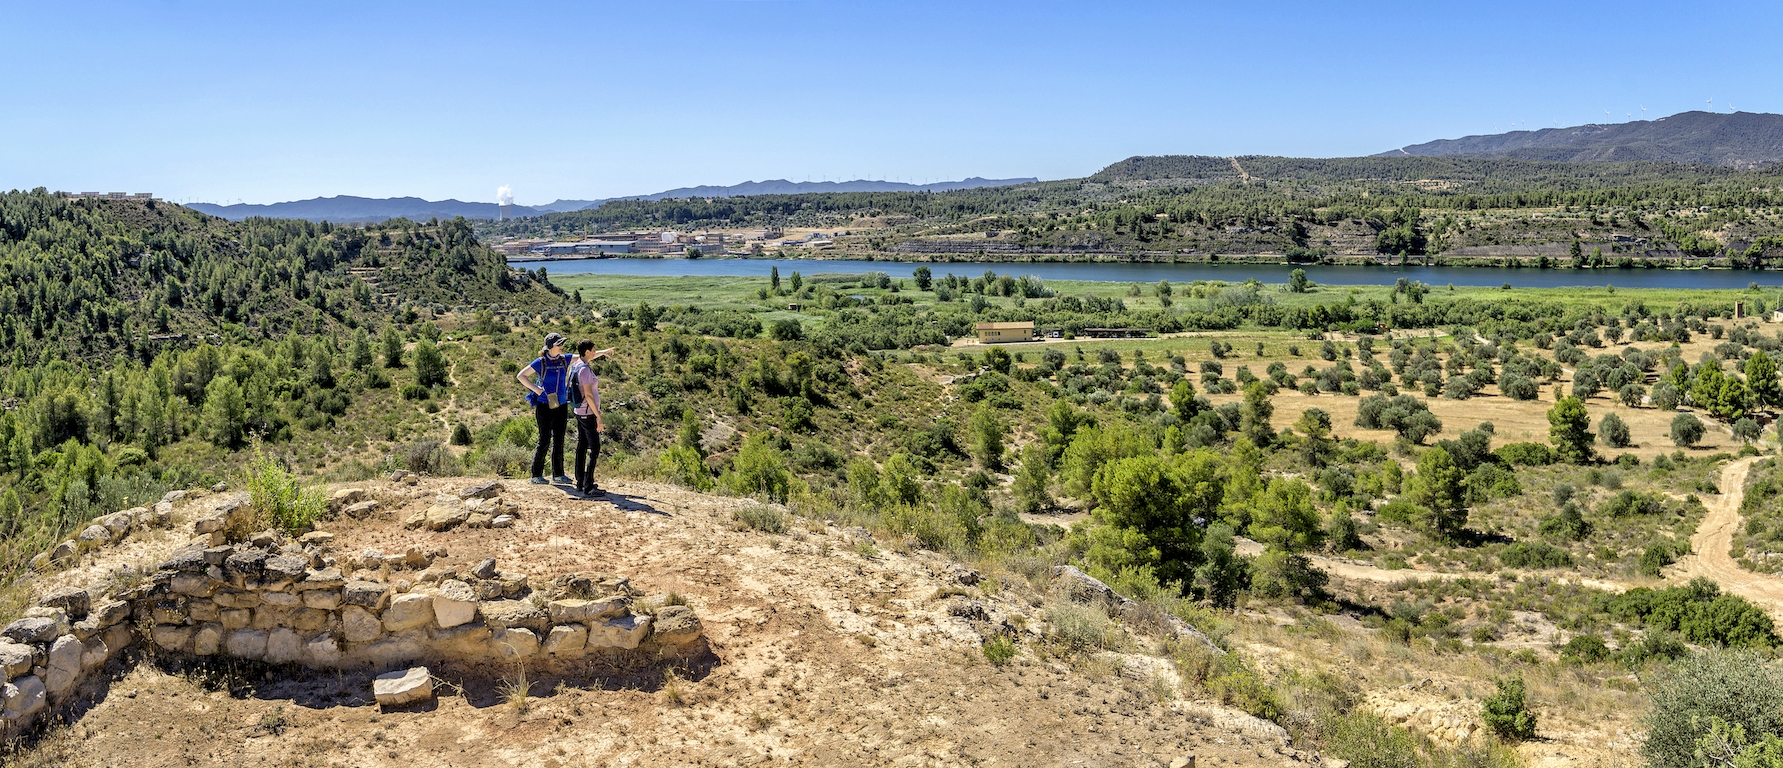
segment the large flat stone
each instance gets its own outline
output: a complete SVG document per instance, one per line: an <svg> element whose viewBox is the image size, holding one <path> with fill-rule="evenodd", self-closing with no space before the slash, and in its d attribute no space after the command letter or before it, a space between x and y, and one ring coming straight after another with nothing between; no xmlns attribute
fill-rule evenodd
<svg viewBox="0 0 1783 768"><path fill-rule="evenodd" d="M44 681L50 697L55 700L59 700L69 692L77 681L82 670L81 659L84 649L80 641L71 635L62 635L51 646L46 664L48 673Z"/></svg>
<svg viewBox="0 0 1783 768"><path fill-rule="evenodd" d="M546 612L529 601L521 600L492 600L479 604L478 611L488 625L498 628L521 627L543 632L549 620Z"/></svg>
<svg viewBox="0 0 1783 768"><path fill-rule="evenodd" d="M454 505L440 505L428 509L425 514L424 525L428 531L446 531L467 521L471 512L463 507Z"/></svg>
<svg viewBox="0 0 1783 768"><path fill-rule="evenodd" d="M151 639L159 647L170 652L179 653L188 651L192 642L193 628L183 626L162 624L154 626L151 632Z"/></svg>
<svg viewBox="0 0 1783 768"><path fill-rule="evenodd" d="M374 698L381 707L393 707L410 705L433 700L433 691L430 673L426 667L415 667L410 669L381 674L374 681Z"/></svg>
<svg viewBox="0 0 1783 768"><path fill-rule="evenodd" d="M503 491L505 487L500 481L492 480L478 483L467 487L460 490L459 495L460 499L487 499L494 498Z"/></svg>
<svg viewBox="0 0 1783 768"><path fill-rule="evenodd" d="M537 634L526 628L493 629L491 644L502 660L512 662L523 661L536 656L540 649L540 642Z"/></svg>
<svg viewBox="0 0 1783 768"><path fill-rule="evenodd" d="M60 609L73 619L85 618L89 613L91 605L90 595L86 590L75 587L66 587L49 593L39 601L39 605L46 607Z"/></svg>
<svg viewBox="0 0 1783 768"><path fill-rule="evenodd" d="M366 608L374 611L382 609L385 599L389 592L389 587L382 583L366 580L354 580L346 582L343 588L343 600L345 604Z"/></svg>
<svg viewBox="0 0 1783 768"><path fill-rule="evenodd" d="M629 606L629 599L618 595L592 600L570 599L551 601L547 607L551 622L556 623L586 623L605 620L623 614Z"/></svg>

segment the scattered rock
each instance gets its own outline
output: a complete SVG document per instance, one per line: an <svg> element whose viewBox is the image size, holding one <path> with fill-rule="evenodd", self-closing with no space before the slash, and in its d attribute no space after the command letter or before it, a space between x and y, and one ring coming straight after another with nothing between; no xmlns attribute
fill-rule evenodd
<svg viewBox="0 0 1783 768"><path fill-rule="evenodd" d="M459 499L492 499L505 490L505 486L498 480L489 480L464 488L459 493Z"/></svg>
<svg viewBox="0 0 1783 768"><path fill-rule="evenodd" d="M956 563L949 568L949 574L954 580L963 585L970 586L977 585L981 580L981 574L976 570L961 564Z"/></svg>
<svg viewBox="0 0 1783 768"><path fill-rule="evenodd" d="M229 485L225 482L220 481L211 488L212 493L223 493L229 491Z"/></svg>
<svg viewBox="0 0 1783 768"><path fill-rule="evenodd" d="M614 596L595 600L568 599L552 601L546 606L552 623L586 623L600 621L617 616L625 612L629 606L629 598L622 596Z"/></svg>
<svg viewBox="0 0 1783 768"><path fill-rule="evenodd" d="M51 550L49 559L56 564L66 564L72 562L79 551L77 543L71 539L60 543Z"/></svg>
<svg viewBox="0 0 1783 768"><path fill-rule="evenodd" d="M337 513L352 505L365 501L367 497L366 491L362 488L344 488L333 493L329 500L329 510Z"/></svg>
<svg viewBox="0 0 1783 768"><path fill-rule="evenodd" d="M33 665L35 650L32 646L17 643L5 642L0 642L0 670L4 670L6 679L16 678L29 672Z"/></svg>
<svg viewBox="0 0 1783 768"><path fill-rule="evenodd" d="M412 474L406 470L399 469L393 471L388 478L393 482L400 482L405 480Z"/></svg>
<svg viewBox="0 0 1783 768"><path fill-rule="evenodd" d="M354 519L362 519L377 511L381 505L377 500L367 500L348 506L341 510L342 514Z"/></svg>
<svg viewBox="0 0 1783 768"><path fill-rule="evenodd" d="M374 680L374 698L380 707L396 707L431 701L434 697L431 675L426 667L415 667L410 669L382 674Z"/></svg>
<svg viewBox="0 0 1783 768"><path fill-rule="evenodd" d="M103 545L110 542L113 534L102 525L94 524L83 529L76 537L77 541L91 545Z"/></svg>
<svg viewBox="0 0 1783 768"><path fill-rule="evenodd" d="M491 528L501 529L510 528L514 525L515 517L510 515L501 515L493 518L489 524Z"/></svg>
<svg viewBox="0 0 1783 768"><path fill-rule="evenodd" d="M429 508L425 514L425 527L430 531L442 531L449 530L467 521L471 513L462 507L441 505Z"/></svg>
<svg viewBox="0 0 1783 768"><path fill-rule="evenodd" d="M300 544L311 546L324 546L330 544L336 536L332 533L321 531L313 531L303 535L299 539Z"/></svg>
<svg viewBox="0 0 1783 768"><path fill-rule="evenodd" d="M172 504L176 504L185 499L190 493L185 490L174 490L166 493L160 501L160 503Z"/></svg>
<svg viewBox="0 0 1783 768"><path fill-rule="evenodd" d="M493 579L497 574L497 564L495 558L488 558L479 563L471 572L477 579Z"/></svg>

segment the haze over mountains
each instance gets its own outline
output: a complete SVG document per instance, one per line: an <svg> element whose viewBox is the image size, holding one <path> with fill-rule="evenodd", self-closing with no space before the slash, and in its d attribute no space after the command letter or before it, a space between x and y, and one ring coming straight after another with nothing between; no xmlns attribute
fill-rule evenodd
<svg viewBox="0 0 1783 768"><path fill-rule="evenodd" d="M401 217L421 221L433 218L497 219L498 204L454 200L430 201L414 197L378 198L339 196L278 203L221 205L195 202L187 207L236 222L253 216L337 222L372 222ZM539 206L514 206L511 215L516 217L595 208L610 200L654 200L696 197L710 198L758 195L839 192L936 192L1013 185L1038 181L1034 178L988 179L973 177L962 180L922 184L875 180L858 180L839 182L792 182L785 180L752 181L730 186L703 186L679 188L653 194L595 200L559 200Z"/></svg>
<svg viewBox="0 0 1783 768"><path fill-rule="evenodd" d="M1657 161L1754 168L1783 160L1783 115L1745 112L1721 113L1690 111L1652 120L1601 125L1597 124L1473 136L1427 142L1381 153L1377 156L1432 156L1521 159L1566 162L1607 161Z"/></svg>

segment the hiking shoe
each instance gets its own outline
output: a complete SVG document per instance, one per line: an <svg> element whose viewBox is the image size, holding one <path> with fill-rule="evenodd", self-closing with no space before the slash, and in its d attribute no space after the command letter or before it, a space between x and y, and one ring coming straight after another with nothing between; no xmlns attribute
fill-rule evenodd
<svg viewBox="0 0 1783 768"><path fill-rule="evenodd" d="M529 481L533 484L548 484L549 482L545 478L541 477L534 477Z"/></svg>
<svg viewBox="0 0 1783 768"><path fill-rule="evenodd" d="M555 484L574 486L574 482L566 476L560 475L552 476L551 482Z"/></svg>

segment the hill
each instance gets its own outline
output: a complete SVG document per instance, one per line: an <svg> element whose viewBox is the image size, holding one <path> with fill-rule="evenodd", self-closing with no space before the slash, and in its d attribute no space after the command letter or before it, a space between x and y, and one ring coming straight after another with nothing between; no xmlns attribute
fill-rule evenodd
<svg viewBox="0 0 1783 768"><path fill-rule="evenodd" d="M369 198L350 196L339 196L270 204L246 204L220 205L205 203L193 203L188 206L204 213L234 221L240 221L253 217L263 217L339 223L378 222L396 218L404 218L419 221L462 217L469 219L497 219L498 204L463 202L457 200L431 201L413 197L387 198ZM517 216L534 215L544 211L516 205L513 213Z"/></svg>
<svg viewBox="0 0 1783 768"><path fill-rule="evenodd" d="M496 203L463 202L458 200L430 201L415 197L377 198L338 196L269 204L245 204L223 205L195 202L189 208L237 222L253 217L297 219L315 222L351 223L380 222L397 217L418 221L462 217L467 219L496 220L500 211ZM919 185L885 181L861 180L841 182L792 182L784 180L752 181L735 185L685 187L652 194L597 200L559 200L539 206L513 206L511 218L597 208L611 200L659 200L699 197L733 197L754 195L835 192L936 192L1020 184L1036 181L1032 178L992 180L974 177L962 180Z"/></svg>
<svg viewBox="0 0 1783 768"><path fill-rule="evenodd" d="M1595 124L1439 140L1410 146L1377 155L1503 158L1567 162L1655 161L1755 168L1783 160L1783 115L1740 112L1730 114L1690 111L1654 120L1602 125Z"/></svg>
<svg viewBox="0 0 1783 768"><path fill-rule="evenodd" d="M306 333L340 333L413 304L555 305L563 298L548 285L507 267L503 258L475 241L469 224L460 218L430 227L399 219L371 229L337 229L326 223L268 219L228 222L182 207L152 201L72 200L40 192L0 194L0 353L17 365L96 354L120 353L142 360L187 337L273 338L298 329Z"/></svg>

